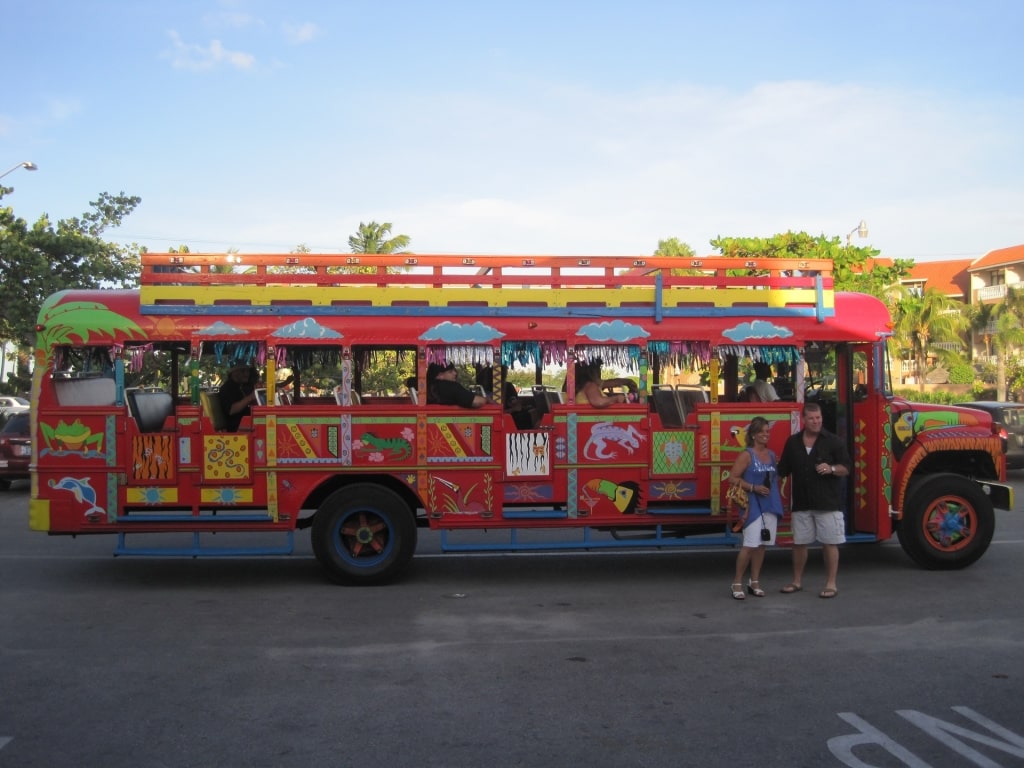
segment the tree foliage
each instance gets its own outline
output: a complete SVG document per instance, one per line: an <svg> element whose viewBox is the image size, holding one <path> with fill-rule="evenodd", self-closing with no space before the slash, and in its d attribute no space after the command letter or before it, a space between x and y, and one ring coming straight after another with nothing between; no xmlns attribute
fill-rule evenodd
<svg viewBox="0 0 1024 768"><path fill-rule="evenodd" d="M951 298L935 288L929 288L921 294L907 294L899 301L899 310L895 316L894 339L898 346L914 360L919 388L923 390L928 356L934 344L962 344L964 334L970 327L970 320L965 312L963 303Z"/></svg>
<svg viewBox="0 0 1024 768"><path fill-rule="evenodd" d="M910 260L879 260L879 250L867 247L851 246L842 242L840 237L812 236L804 232L788 232L767 238L743 238L721 237L712 240L710 244L724 256L742 258L831 259L836 290L866 293L877 297L893 308L900 279L906 276L914 263Z"/></svg>
<svg viewBox="0 0 1024 768"><path fill-rule="evenodd" d="M661 256L682 257L691 258L696 256L694 249L688 244L679 240L678 238L669 238L664 240L659 240L657 248L654 252L653 256Z"/></svg>
<svg viewBox="0 0 1024 768"><path fill-rule="evenodd" d="M371 221L370 223L360 223L358 232L348 238L348 242L351 252L358 254L382 254L403 253L412 239L406 235L398 235L390 237L392 223L379 223Z"/></svg>
<svg viewBox="0 0 1024 768"><path fill-rule="evenodd" d="M16 216L12 207L0 207L0 306L4 307L0 320L0 339L22 345L32 345L38 311L44 300L53 293L69 289L114 288L137 284L140 270L138 245L122 246L101 239L107 229L119 226L140 202L140 198L122 193L115 196L105 192L89 204L93 208L80 216L53 223L45 213L31 226L23 219ZM0 186L0 198L7 191Z"/></svg>

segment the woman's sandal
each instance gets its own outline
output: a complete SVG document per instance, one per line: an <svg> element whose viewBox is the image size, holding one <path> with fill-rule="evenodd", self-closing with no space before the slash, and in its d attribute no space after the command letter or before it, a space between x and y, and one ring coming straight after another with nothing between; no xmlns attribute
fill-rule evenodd
<svg viewBox="0 0 1024 768"><path fill-rule="evenodd" d="M765 591L759 587L759 580L752 580L748 580L747 588L748 594L758 597L765 597ZM753 586L757 583L757 587Z"/></svg>
<svg viewBox="0 0 1024 768"><path fill-rule="evenodd" d="M791 583L780 589L780 592L784 594L792 594L797 592L802 591L802 585Z"/></svg>
<svg viewBox="0 0 1024 768"><path fill-rule="evenodd" d="M838 593L838 589L836 588L829 587L824 589L819 593L819 597L823 599L831 599L837 597Z"/></svg>
<svg viewBox="0 0 1024 768"><path fill-rule="evenodd" d="M732 583L731 586L732 593L732 598L736 600L744 600L745 596L743 591L743 587L742 583Z"/></svg>

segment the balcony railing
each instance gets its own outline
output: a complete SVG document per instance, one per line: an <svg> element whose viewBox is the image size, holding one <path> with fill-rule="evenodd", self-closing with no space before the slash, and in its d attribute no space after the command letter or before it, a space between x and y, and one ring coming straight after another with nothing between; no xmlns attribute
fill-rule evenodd
<svg viewBox="0 0 1024 768"><path fill-rule="evenodd" d="M1007 296L1007 285L1003 284L998 285L987 286L977 290L975 296L977 302L990 302L1002 300Z"/></svg>

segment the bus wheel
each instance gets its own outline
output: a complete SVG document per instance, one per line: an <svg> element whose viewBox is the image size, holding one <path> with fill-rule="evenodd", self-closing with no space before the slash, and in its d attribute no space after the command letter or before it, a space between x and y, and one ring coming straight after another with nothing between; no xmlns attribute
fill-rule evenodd
<svg viewBox="0 0 1024 768"><path fill-rule="evenodd" d="M995 518L992 503L978 485L958 475L947 474L937 476L922 483L912 494L905 506L903 519L898 532L899 541L910 558L921 567L936 570L952 570L965 567L975 562L987 549L994 534Z"/></svg>
<svg viewBox="0 0 1024 768"><path fill-rule="evenodd" d="M312 527L312 546L317 559L332 580L339 584L362 585L380 584L392 580L407 566L415 551L417 535L414 515L400 497L388 489L367 485L358 485L344 488L330 495L317 510Z"/></svg>

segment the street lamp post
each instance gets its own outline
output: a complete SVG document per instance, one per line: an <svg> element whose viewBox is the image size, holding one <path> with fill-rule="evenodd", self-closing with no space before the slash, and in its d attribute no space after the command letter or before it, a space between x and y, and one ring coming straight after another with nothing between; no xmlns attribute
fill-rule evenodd
<svg viewBox="0 0 1024 768"><path fill-rule="evenodd" d="M851 243L852 235L856 233L860 239L868 237L868 227L866 222L863 218L859 223L858 226L853 229L846 235L847 247L850 247Z"/></svg>
<svg viewBox="0 0 1024 768"><path fill-rule="evenodd" d="M19 163L0 174L0 179L20 168L23 168L29 171L33 171L38 170L38 166L34 162L28 161L24 161Z"/></svg>

